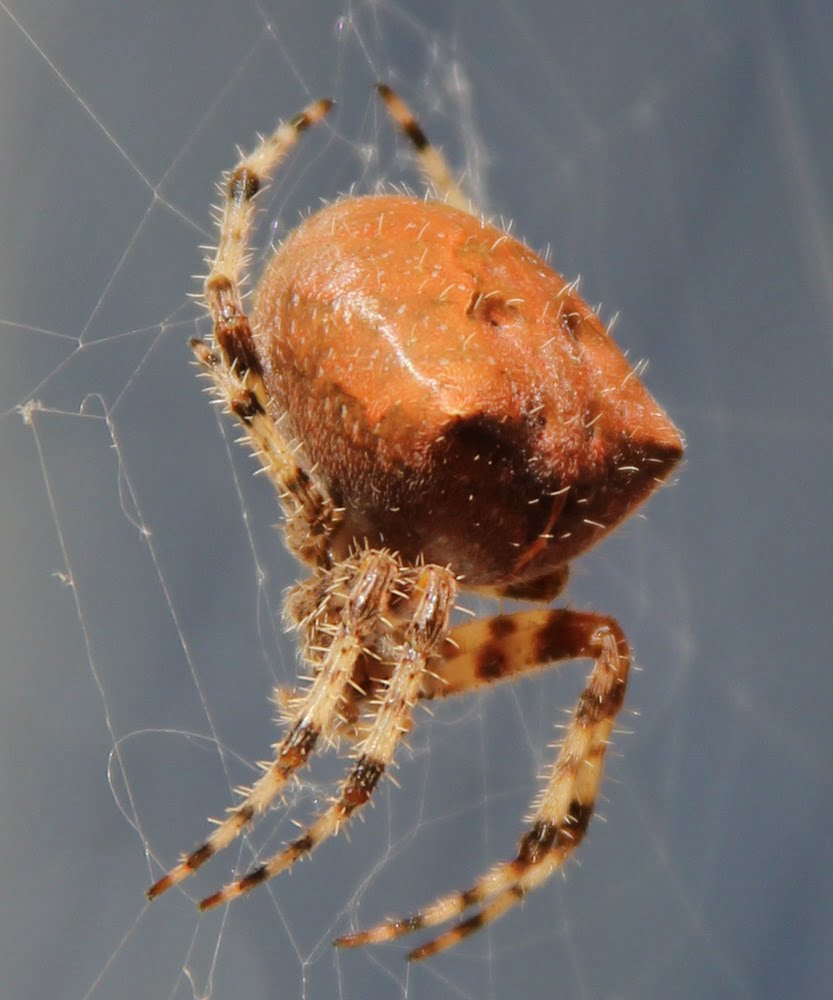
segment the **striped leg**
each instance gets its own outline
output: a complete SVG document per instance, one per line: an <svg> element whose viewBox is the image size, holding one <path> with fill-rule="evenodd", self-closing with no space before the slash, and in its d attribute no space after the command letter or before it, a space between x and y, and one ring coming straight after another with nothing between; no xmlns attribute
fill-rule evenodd
<svg viewBox="0 0 833 1000"><path fill-rule="evenodd" d="M531 827L522 838L515 859L499 864L478 879L470 889L444 896L413 916L388 921L337 940L336 945L351 947L393 940L412 931L449 921L474 905L482 906L479 912L409 954L411 960L421 959L445 950L506 912L560 867L585 836L602 776L604 758L615 719L624 701L630 659L629 646L616 620L600 615L562 610L524 612L461 626L449 635L459 649L449 651L437 671L446 683L432 681L427 697L457 693L557 661L589 657L596 660L586 687L582 692L544 791L536 803Z"/></svg>
<svg viewBox="0 0 833 1000"><path fill-rule="evenodd" d="M326 565L328 550L327 541L337 519L332 503L299 465L290 442L284 439L268 409L268 397L263 382L262 370L248 318L243 307L242 280L248 252L248 239L255 220L255 197L297 141L302 132L325 117L333 102L323 99L312 104L290 122L279 125L273 134L263 139L254 151L243 158L220 186L224 198L217 249L204 284L204 297L214 325L215 351L198 338L190 342L198 362L213 380L216 393L243 425L248 440L275 483L282 501L292 501L288 507L289 524L288 542L304 561Z"/></svg>
<svg viewBox="0 0 833 1000"><path fill-rule="evenodd" d="M292 866L301 858L311 853L320 843L338 833L340 828L369 800L380 778L392 760L400 737L408 728L413 707L418 698L428 662L445 636L456 590L455 578L451 572L440 567L428 565L420 568L415 586L414 608L409 617L403 644L399 648L397 662L366 738L360 746L356 762L342 786L339 797L292 843L241 878L201 901L199 909L206 910L230 901Z"/></svg>
<svg viewBox="0 0 833 1000"><path fill-rule="evenodd" d="M438 150L432 145L407 104L386 84L378 83L377 90L391 116L395 120L414 147L423 174L439 195L451 206L466 211L470 211L471 204L469 199L456 183L445 160Z"/></svg>
<svg viewBox="0 0 833 1000"><path fill-rule="evenodd" d="M295 722L285 737L275 748L276 756L239 805L231 808L227 816L205 841L151 887L146 894L151 899L155 898L196 871L219 851L231 844L245 827L266 810L295 772L306 763L320 737L328 734L336 723L341 700L363 646L364 639L387 609L391 593L397 585L401 569L397 561L386 553L369 551L357 557L347 580L334 579L334 586L349 584L340 624L334 628L332 639L319 671L307 694L299 706Z"/></svg>

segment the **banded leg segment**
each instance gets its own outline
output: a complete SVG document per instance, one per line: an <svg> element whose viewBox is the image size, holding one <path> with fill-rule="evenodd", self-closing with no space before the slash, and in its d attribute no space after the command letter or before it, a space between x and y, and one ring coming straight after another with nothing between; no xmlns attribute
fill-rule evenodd
<svg viewBox="0 0 833 1000"><path fill-rule="evenodd" d="M443 156L431 143L408 105L386 84L378 83L377 90L389 113L410 141L416 153L421 171L440 197L453 207L469 212L471 207L470 200L456 183Z"/></svg>
<svg viewBox="0 0 833 1000"><path fill-rule="evenodd" d="M244 426L248 440L274 483L287 509L289 519L288 542L302 560L318 565L326 565L329 551L328 542L338 517L331 501L298 463L290 442L283 438L273 416L268 413L269 400L248 317L244 310L241 282L248 251L248 241L256 216L255 199L297 141L301 133L325 116L333 104L328 99L314 102L288 123L283 123L239 163L220 185L224 198L217 249L204 285L204 298L213 321L214 350L197 338L190 343L199 363L212 379L218 395Z"/></svg>
<svg viewBox="0 0 833 1000"><path fill-rule="evenodd" d="M343 609L341 622L336 628L320 670L299 707L296 720L284 738L275 748L276 757L247 793L243 801L232 809L206 840L146 891L149 898L154 899L195 872L218 852L231 844L245 827L266 810L288 781L306 762L322 735L327 735L336 723L339 705L363 647L363 639L375 627L378 617L386 612L391 592L397 585L400 567L394 557L382 552L367 552L359 559L351 574L349 593Z"/></svg>
<svg viewBox="0 0 833 1000"><path fill-rule="evenodd" d="M480 912L409 954L409 959L421 959L445 950L506 912L562 865L583 839L591 818L602 775L604 757L616 717L624 700L630 662L629 646L617 621L601 615L569 611L531 611L493 619L492 623L475 623L455 629L450 635L462 647L458 657L448 656L437 672L451 680L444 693L439 687L435 694L454 693L555 661L591 657L596 661L586 686L580 697L545 788L536 802L531 827L521 839L515 859L499 864L478 879L470 889L441 897L425 909L409 917L387 921L376 926L338 939L336 945L351 947L393 940L407 933L453 919L472 906L482 905ZM496 676L488 679L478 667L477 647L472 641L466 646L466 630L472 630L468 638L473 639L475 626L482 624L492 629L493 655L499 649L515 655ZM501 622L502 637L495 636L494 622ZM536 648L538 659L531 655ZM486 663L485 653L479 662Z"/></svg>
<svg viewBox="0 0 833 1000"><path fill-rule="evenodd" d="M468 693L482 686L516 678L518 674L545 669L565 661L595 656L588 642L588 635L600 618L593 613L582 613L564 609L536 609L467 622L451 630L442 648L442 656L433 675L425 678L422 697L430 699Z"/></svg>
<svg viewBox="0 0 833 1000"><path fill-rule="evenodd" d="M248 241L256 215L254 200L305 130L322 119L334 104L328 100L319 100L308 107L288 123L282 123L249 154L243 157L232 171L221 183L224 200L219 229L219 242L204 287L205 299L214 323L215 340L228 367L238 365L238 373L242 376L250 369L259 370L259 364L252 352L250 326L242 304L241 279L248 251Z"/></svg>
<svg viewBox="0 0 833 1000"><path fill-rule="evenodd" d="M199 364L211 378L218 396L244 427L246 439L276 488L286 516L285 540L288 547L302 562L326 568L331 566L330 540L340 522L340 514L332 501L299 463L290 441L281 434L278 424L268 410L268 397L260 371L250 367L242 378L239 373L240 363L235 363L230 367L219 353L199 339L193 339L191 346Z"/></svg>
<svg viewBox="0 0 833 1000"><path fill-rule="evenodd" d="M392 760L401 735L408 730L412 710L418 699L426 667L446 633L456 591L456 582L452 572L430 564L420 568L415 586L414 606L396 664L366 738L359 748L357 760L341 789L339 797L297 838L285 848L252 870L248 874L201 901L199 909L206 910L230 901L289 868L327 839L335 835L354 813L368 802L379 780Z"/></svg>

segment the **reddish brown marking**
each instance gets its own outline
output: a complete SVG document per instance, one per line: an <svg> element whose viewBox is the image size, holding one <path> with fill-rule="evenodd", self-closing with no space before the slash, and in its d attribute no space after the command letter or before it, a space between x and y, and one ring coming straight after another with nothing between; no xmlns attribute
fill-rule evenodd
<svg viewBox="0 0 833 1000"><path fill-rule="evenodd" d="M561 318L562 324L565 330L576 340L578 339L578 332L582 321L586 313L587 307L585 302L580 298L576 298L568 297L564 302Z"/></svg>
<svg viewBox="0 0 833 1000"><path fill-rule="evenodd" d="M229 318L218 320L215 327L215 337L230 367L234 368L235 373L242 379L249 371L261 376L262 372L260 359L252 340L251 330L248 319L244 316L232 314Z"/></svg>
<svg viewBox="0 0 833 1000"><path fill-rule="evenodd" d="M483 927L487 921L484 913L478 913L463 921L454 928L452 933L455 943L463 940ZM409 961L419 961L429 957L442 948L449 945L440 946L435 940L412 950L407 957Z"/></svg>
<svg viewBox="0 0 833 1000"><path fill-rule="evenodd" d="M625 701L626 686L623 682L616 680L607 691L601 694L591 686L583 692L579 699L574 717L580 725L592 726L606 719L610 719L616 716Z"/></svg>
<svg viewBox="0 0 833 1000"><path fill-rule="evenodd" d="M330 99L320 99L315 106L298 114L290 120L289 125L299 133L304 132L323 117L335 106L335 102Z"/></svg>
<svg viewBox="0 0 833 1000"><path fill-rule="evenodd" d="M239 887L241 891L247 892L254 888L258 885L267 880L268 876L268 870L265 864L260 866L252 870L239 881Z"/></svg>
<svg viewBox="0 0 833 1000"><path fill-rule="evenodd" d="M268 870L266 865L261 865L251 871L237 883L238 889L242 892L248 892L268 879ZM224 897L224 890L221 889L200 901L197 905L201 911L206 911L215 907L223 901Z"/></svg>
<svg viewBox="0 0 833 1000"><path fill-rule="evenodd" d="M391 88L383 83L378 83L376 89L380 96L391 106L392 112L397 119L403 131L418 151L422 151L429 147L430 143L425 133L417 121Z"/></svg>
<svg viewBox="0 0 833 1000"><path fill-rule="evenodd" d="M502 639L514 633L517 629L517 624L511 615L500 615L494 617L489 620L488 625L490 636L496 640Z"/></svg>
<svg viewBox="0 0 833 1000"><path fill-rule="evenodd" d="M507 662L507 656L501 645L496 642L491 642L484 645L477 654L476 671L478 677L485 680L493 680L501 678L506 673L510 666Z"/></svg>
<svg viewBox="0 0 833 1000"><path fill-rule="evenodd" d="M574 849L584 837L593 814L593 804L586 805L574 800L570 805L569 811L565 823L558 828L557 834L554 844L554 849L568 852Z"/></svg>
<svg viewBox="0 0 833 1000"><path fill-rule="evenodd" d="M260 181L256 173L250 168L239 166L233 172L229 179L228 186L228 193L231 200L235 202L250 201L260 190Z"/></svg>
<svg viewBox="0 0 833 1000"><path fill-rule="evenodd" d="M196 871L208 860L213 856L214 851L209 843L205 843L188 855L185 864L191 871Z"/></svg>
<svg viewBox="0 0 833 1000"><path fill-rule="evenodd" d="M599 633L601 629L610 629L614 636L621 635L619 627L614 620L591 613L576 612L563 609L554 609L535 637L535 657L537 662L546 663L568 658L597 657L601 651Z"/></svg>
<svg viewBox="0 0 833 1000"><path fill-rule="evenodd" d="M300 495L309 488L311 482L308 474L299 466L295 466L292 473L287 479L284 484L286 490L295 496Z"/></svg>
<svg viewBox="0 0 833 1000"><path fill-rule="evenodd" d="M235 814L241 826L245 825L251 821L254 815L254 807L251 805L243 805L237 809L236 814Z"/></svg>
<svg viewBox="0 0 833 1000"><path fill-rule="evenodd" d="M231 280L225 275L221 273L214 273L208 279L205 286L205 291L207 295L216 295L217 297L226 296L231 296L234 290Z"/></svg>
<svg viewBox="0 0 833 1000"><path fill-rule="evenodd" d="M222 901L222 889L201 900L198 904L199 910L204 912L217 906Z"/></svg>
<svg viewBox="0 0 833 1000"><path fill-rule="evenodd" d="M394 921L393 926L397 934L404 934L419 930L424 926L425 919L421 914L417 914L410 917Z"/></svg>
<svg viewBox="0 0 833 1000"><path fill-rule="evenodd" d="M290 849L295 855L299 856L312 850L314 846L313 840L311 834L306 834L291 843Z"/></svg>
<svg viewBox="0 0 833 1000"><path fill-rule="evenodd" d="M308 724L297 724L287 739L285 745L281 747L279 758L281 767L289 770L293 770L303 764L314 748L319 735L318 730Z"/></svg>
<svg viewBox="0 0 833 1000"><path fill-rule="evenodd" d="M493 327L500 327L511 323L514 315L517 311L517 307L509 303L499 294L484 295L476 291L466 309L466 316L475 321L488 324Z"/></svg>
<svg viewBox="0 0 833 1000"><path fill-rule="evenodd" d="M482 897L482 893L474 887L461 893L460 898L461 905L464 909L477 903Z"/></svg>
<svg viewBox="0 0 833 1000"><path fill-rule="evenodd" d="M366 756L362 756L357 763L351 775L343 794L342 799L347 815L360 806L367 802L384 771L384 765Z"/></svg>
<svg viewBox="0 0 833 1000"><path fill-rule="evenodd" d="M536 864L544 857L555 842L558 830L556 824L552 822L538 821L522 838L518 851L517 860L522 863L525 868Z"/></svg>
<svg viewBox="0 0 833 1000"><path fill-rule="evenodd" d="M230 401L230 410L244 423L249 424L254 417L264 413L263 408L254 393L246 392L246 393Z"/></svg>
<svg viewBox="0 0 833 1000"><path fill-rule="evenodd" d="M146 897L152 901L172 887L174 883L171 875L165 875L150 887L146 892Z"/></svg>

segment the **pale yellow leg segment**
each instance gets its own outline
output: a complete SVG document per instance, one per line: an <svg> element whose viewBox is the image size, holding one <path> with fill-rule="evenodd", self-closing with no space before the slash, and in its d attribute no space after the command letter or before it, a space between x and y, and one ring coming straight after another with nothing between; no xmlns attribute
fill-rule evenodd
<svg viewBox="0 0 833 1000"><path fill-rule="evenodd" d="M366 804L386 768L391 762L401 735L408 729L413 707L418 699L423 676L428 662L445 635L456 592L455 578L448 570L434 566L424 566L418 572L413 601L414 605L395 667L367 736L359 749L358 759L342 787L339 797L293 842L241 878L201 901L200 908L205 910L230 901L289 868L327 839L335 835L357 810Z"/></svg>
<svg viewBox="0 0 833 1000"><path fill-rule="evenodd" d="M425 133L407 104L387 84L379 83L377 90L391 116L395 120L414 147L420 167L425 177L447 204L467 212L471 210L470 200L456 183L445 160L436 148L432 146Z"/></svg>
<svg viewBox="0 0 833 1000"><path fill-rule="evenodd" d="M453 654L448 650L437 671L448 685L437 682L435 694L455 693L558 660L591 657L596 661L587 685L581 695L545 789L536 803L531 827L522 838L515 859L497 865L465 892L450 893L412 916L389 921L339 939L336 944L351 947L393 940L409 932L449 921L474 905L487 904L480 912L412 953L410 958L422 958L453 945L510 909L531 889L542 883L561 865L583 839L591 818L602 774L604 757L615 720L624 699L630 662L628 643L615 620L594 614L566 611L531 611L459 627L450 634L460 648ZM477 635L488 644L477 646Z"/></svg>
<svg viewBox="0 0 833 1000"><path fill-rule="evenodd" d="M204 842L150 888L146 894L151 900L188 877L218 852L231 844L245 827L266 810L295 772L306 763L320 737L328 734L336 722L339 705L362 649L364 636L386 610L391 591L397 584L400 566L389 554L369 551L357 559L349 581L349 594L343 610L341 623L336 629L320 670L299 707L295 723L285 737L275 748L275 758L239 805L235 806Z"/></svg>

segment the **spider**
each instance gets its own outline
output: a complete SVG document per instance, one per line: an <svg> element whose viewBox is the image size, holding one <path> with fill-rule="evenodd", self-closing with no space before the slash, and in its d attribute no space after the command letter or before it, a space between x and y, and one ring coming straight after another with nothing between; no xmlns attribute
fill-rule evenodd
<svg viewBox="0 0 833 1000"><path fill-rule="evenodd" d="M199 904L202 911L230 901L289 868L342 828L369 801L421 699L447 698L567 660L589 657L594 663L516 855L479 877L469 889L443 896L415 914L339 938L335 944L349 947L386 941L476 912L409 954L415 960L440 952L507 912L564 863L588 831L614 721L624 701L630 661L629 645L618 622L606 615L545 606L565 588L570 562L608 533L666 479L683 454L682 438L578 292L531 250L477 215L405 103L385 84L376 87L392 117L410 140L436 199L390 194L339 199L300 223L267 263L249 319L242 295L256 196L305 130L325 117L333 102L319 100L258 144L221 182L224 201L217 248L203 290L213 325L213 342L190 342L221 403L234 415L282 501L288 548L311 569L309 578L288 590L284 606L310 677L305 689L280 696L288 727L262 774L207 838L147 891L151 900L194 873L264 813L322 742L344 736L356 746L354 761L338 793L299 838ZM458 591L537 602L543 606L456 625L451 620Z"/></svg>

